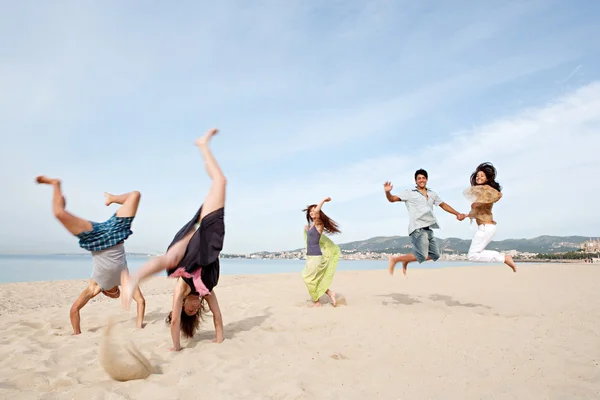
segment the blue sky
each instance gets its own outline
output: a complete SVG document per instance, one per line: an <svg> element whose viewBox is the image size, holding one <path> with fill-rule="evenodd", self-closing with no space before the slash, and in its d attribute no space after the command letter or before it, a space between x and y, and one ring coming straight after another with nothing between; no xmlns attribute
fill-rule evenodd
<svg viewBox="0 0 600 400"><path fill-rule="evenodd" d="M398 191L413 185L413 172L420 167L430 171L429 186L454 208L466 212L469 204L462 194L472 170L483 160L495 163L505 195L493 211L498 224L497 239L543 235L599 235L600 215L597 211L600 137L600 29L600 3L585 1L421 1L292 1L143 3L139 2L15 2L5 5L0 19L0 173L5 190L0 211L0 253L77 252L77 241L51 216L51 189L33 184L36 174L61 177L70 212L100 222L116 211L103 206L102 192L142 191L142 202L127 247L129 251L162 252L180 227L194 214L210 184L193 140L211 126L221 128L212 148L228 179L225 252L237 253L302 247L303 207L329 195L334 200L323 209L340 223L343 233L333 240L340 242L407 233L408 217L404 205L387 203L381 184L390 179ZM471 238L473 229L438 208L439 237Z"/></svg>

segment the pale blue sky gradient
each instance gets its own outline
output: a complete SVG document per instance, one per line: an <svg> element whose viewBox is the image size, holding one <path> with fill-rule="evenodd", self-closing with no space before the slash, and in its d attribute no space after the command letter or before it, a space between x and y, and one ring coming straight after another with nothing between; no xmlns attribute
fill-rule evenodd
<svg viewBox="0 0 600 400"><path fill-rule="evenodd" d="M33 184L35 175L45 174L62 178L70 212L100 222L115 212L103 206L102 192L142 191L143 199L126 249L141 252L164 251L177 230L194 214L210 184L193 139L214 125L222 130L213 142L213 150L228 178L225 252L236 253L302 247L303 207L329 195L334 200L323 209L341 224L343 234L334 238L338 243L377 236L406 235L408 215L403 205L387 203L381 184L390 179L398 191L413 185L413 172L420 167L429 170L431 187L453 207L466 213L469 204L462 194L472 170L483 160L496 164L505 196L495 208L499 239L542 235L599 235L600 215L597 211L600 137L600 3L589 1L286 1L154 2L5 2L0 20L0 175L4 185L0 215L0 253L79 252L76 240L51 216L51 189ZM439 237L470 238L475 232L438 208Z"/></svg>

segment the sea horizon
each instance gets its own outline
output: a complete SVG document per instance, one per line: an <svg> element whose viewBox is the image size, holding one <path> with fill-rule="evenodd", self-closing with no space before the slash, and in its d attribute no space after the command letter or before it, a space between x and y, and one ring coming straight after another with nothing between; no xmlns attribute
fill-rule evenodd
<svg viewBox="0 0 600 400"><path fill-rule="evenodd" d="M0 255L0 284L9 283L87 279L91 277L93 265L91 255L87 254L52 255L30 255ZM225 275L295 273L300 274L304 266L305 260L301 259L296 260L242 259L220 258L220 274ZM338 264L338 271L379 270L387 274L387 260L340 260ZM437 261L439 262L411 263L409 268L428 269L433 269L472 266L477 265L466 261ZM128 267L131 272L135 272L151 257L145 256L128 256ZM164 271L157 276L167 276ZM486 266L492 267L500 264L490 264Z"/></svg>

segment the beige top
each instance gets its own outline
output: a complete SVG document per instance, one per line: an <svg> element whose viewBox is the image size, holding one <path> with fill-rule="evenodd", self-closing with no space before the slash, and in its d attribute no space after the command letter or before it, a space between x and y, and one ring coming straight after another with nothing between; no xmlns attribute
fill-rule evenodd
<svg viewBox="0 0 600 400"><path fill-rule="evenodd" d="M464 191L464 194L466 198L473 202L471 206L471 210L467 217L476 220L477 225L486 224L497 224L493 219L492 208L494 203L498 201L503 196L500 192L488 185L477 185L469 188Z"/></svg>

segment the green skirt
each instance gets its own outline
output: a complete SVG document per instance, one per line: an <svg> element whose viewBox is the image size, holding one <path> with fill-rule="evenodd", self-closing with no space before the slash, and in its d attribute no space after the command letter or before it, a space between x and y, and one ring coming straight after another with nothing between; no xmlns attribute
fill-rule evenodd
<svg viewBox="0 0 600 400"><path fill-rule="evenodd" d="M336 245L325 235L321 235L319 243L322 254L321 256L307 256L304 269L302 272L303 279L312 298L316 302L328 290L332 282L337 266L340 255L340 248ZM306 232L304 232L305 246L307 237Z"/></svg>
<svg viewBox="0 0 600 400"><path fill-rule="evenodd" d="M332 282L336 267L336 264L330 266L322 256L307 256L304 270L302 272L303 279L312 298L315 302L322 296L325 294Z"/></svg>

